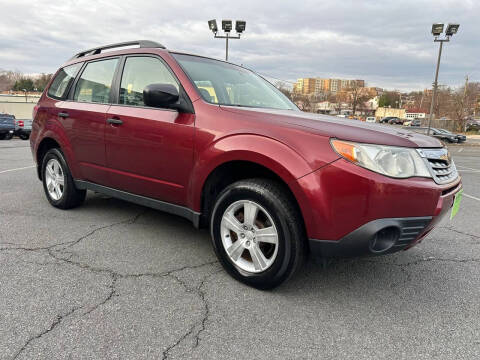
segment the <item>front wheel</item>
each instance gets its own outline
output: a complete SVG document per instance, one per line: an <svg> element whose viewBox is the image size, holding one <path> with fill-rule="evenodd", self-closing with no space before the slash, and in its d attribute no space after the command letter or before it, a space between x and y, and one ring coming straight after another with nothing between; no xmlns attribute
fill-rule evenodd
<svg viewBox="0 0 480 360"><path fill-rule="evenodd" d="M211 216L211 232L214 249L223 267L235 278L251 286L261 289L269 289L277 286L291 277L303 264L306 250L303 226L298 210L293 201L282 186L272 181L261 179L251 179L236 182L227 187L218 197Z"/></svg>
<svg viewBox="0 0 480 360"><path fill-rule="evenodd" d="M45 193L50 204L57 208L66 209L75 207L81 204L84 200L86 196L86 190L78 190L75 186L69 169L63 154L59 149L55 148L49 150L45 155L42 162L42 180Z"/></svg>

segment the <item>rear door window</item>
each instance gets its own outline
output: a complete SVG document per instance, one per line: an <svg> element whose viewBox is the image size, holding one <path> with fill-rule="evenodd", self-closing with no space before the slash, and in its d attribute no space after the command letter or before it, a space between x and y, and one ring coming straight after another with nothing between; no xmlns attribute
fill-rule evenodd
<svg viewBox="0 0 480 360"><path fill-rule="evenodd" d="M49 96L58 99L63 99L66 97L68 90L73 82L75 78L77 73L81 67L83 63L77 63L63 68L58 72L49 88L48 93Z"/></svg>
<svg viewBox="0 0 480 360"><path fill-rule="evenodd" d="M113 77L114 77L115 70L118 62L118 58L110 59L88 63L77 82L74 94L73 100L81 102L104 103L109 103Z"/></svg>

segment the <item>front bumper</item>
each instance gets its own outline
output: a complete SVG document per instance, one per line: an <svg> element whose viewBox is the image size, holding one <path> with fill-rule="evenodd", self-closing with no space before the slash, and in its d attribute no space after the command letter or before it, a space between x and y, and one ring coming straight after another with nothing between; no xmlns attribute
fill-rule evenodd
<svg viewBox="0 0 480 360"><path fill-rule="evenodd" d="M455 195L461 188L461 181L459 177L447 184L437 184L430 178L393 179L372 172L341 159L309 175L298 180L306 196L306 201L300 202L312 253L323 256L356 256L385 254L407 249L420 242L448 212L452 206Z"/></svg>
<svg viewBox="0 0 480 360"><path fill-rule="evenodd" d="M395 218L377 219L363 225L338 241L330 241L311 239L309 240L310 250L314 255L325 257L346 257L388 254L409 248L425 233L428 226L432 222L432 217L412 217L408 218Z"/></svg>

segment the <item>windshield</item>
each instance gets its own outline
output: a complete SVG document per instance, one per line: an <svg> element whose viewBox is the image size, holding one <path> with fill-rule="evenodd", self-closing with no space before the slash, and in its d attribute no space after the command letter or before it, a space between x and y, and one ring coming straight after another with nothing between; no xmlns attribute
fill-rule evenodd
<svg viewBox="0 0 480 360"><path fill-rule="evenodd" d="M180 64L198 90L203 99L208 102L220 105L267 108L287 110L298 110L295 104L291 101L270 83L250 70L228 63L211 59L188 55L180 54L172 54Z"/></svg>

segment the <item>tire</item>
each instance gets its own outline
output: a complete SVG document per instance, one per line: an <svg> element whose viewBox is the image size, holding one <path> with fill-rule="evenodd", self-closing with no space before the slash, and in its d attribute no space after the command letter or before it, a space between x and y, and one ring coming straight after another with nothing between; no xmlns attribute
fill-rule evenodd
<svg viewBox="0 0 480 360"><path fill-rule="evenodd" d="M236 279L258 289L272 289L290 278L302 265L306 256L306 238L302 220L293 199L288 196L283 186L270 180L262 179L249 179L236 182L230 185L218 196L213 209L210 221L210 225L213 247L220 262L227 272ZM249 216L253 221L248 220L249 209L257 208L256 216ZM259 250L263 256L257 254Z"/></svg>
<svg viewBox="0 0 480 360"><path fill-rule="evenodd" d="M73 179L63 154L59 149L53 148L46 153L42 160L42 165L41 169L42 181L45 193L48 200L52 206L62 209L68 209L73 208L82 204L86 196L86 190L79 190L75 187ZM56 180L52 184L52 174L52 170L56 176ZM55 191L55 185L58 185L58 191ZM63 185L61 185L61 179L63 176ZM53 191L48 190L53 188Z"/></svg>
<svg viewBox="0 0 480 360"><path fill-rule="evenodd" d="M9 133L10 134L5 134L5 135L4 139L7 140L11 140L13 138L13 134Z"/></svg>
<svg viewBox="0 0 480 360"><path fill-rule="evenodd" d="M24 140L28 140L30 136L29 134L21 134L19 135L20 139Z"/></svg>

